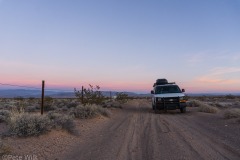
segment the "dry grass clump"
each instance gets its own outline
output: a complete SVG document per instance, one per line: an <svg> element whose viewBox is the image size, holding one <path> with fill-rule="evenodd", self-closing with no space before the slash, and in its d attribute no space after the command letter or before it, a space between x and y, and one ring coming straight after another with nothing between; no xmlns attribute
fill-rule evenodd
<svg viewBox="0 0 240 160"><path fill-rule="evenodd" d="M97 115L110 116L110 111L109 111L105 108L100 107L102 106L94 105L86 105L84 106L80 105L75 108L72 108L71 112L70 110L70 115L75 115L73 116L77 118L84 119L91 118Z"/></svg>
<svg viewBox="0 0 240 160"><path fill-rule="evenodd" d="M2 139L0 139L0 155L1 157L6 154L9 154L11 152L11 148L10 147L5 145Z"/></svg>
<svg viewBox="0 0 240 160"><path fill-rule="evenodd" d="M236 118L240 118L240 109L238 108L232 108L230 109L226 111L225 110L224 117L224 118L229 119Z"/></svg>
<svg viewBox="0 0 240 160"><path fill-rule="evenodd" d="M22 110L18 111L17 110L13 110L10 115L8 122L9 127L9 131L11 135L24 136L35 136L50 130L51 123L49 118L48 117L44 115L30 114L26 113Z"/></svg>

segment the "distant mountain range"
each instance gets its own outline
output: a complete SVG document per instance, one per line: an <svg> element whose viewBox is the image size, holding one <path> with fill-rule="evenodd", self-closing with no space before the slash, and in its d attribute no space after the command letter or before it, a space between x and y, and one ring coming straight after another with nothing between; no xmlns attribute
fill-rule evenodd
<svg viewBox="0 0 240 160"><path fill-rule="evenodd" d="M40 98L41 96L41 90L36 90L18 89L3 89L5 90L0 90L0 98L9 98L20 97L27 98L31 97ZM75 98L75 95L73 91L45 91L45 96L50 96L54 98ZM240 96L240 93L186 93L186 95L191 96L217 96L230 95L228 94ZM129 96L134 97L151 97L151 94L142 94L131 92L123 92ZM110 91L102 91L102 94L107 97L110 97ZM111 96L115 96L115 95L120 92L112 91L111 92Z"/></svg>
<svg viewBox="0 0 240 160"><path fill-rule="evenodd" d="M40 98L41 96L41 90L35 90L17 89L7 89L3 90L0 90L0 98L9 98L20 97L27 98L31 97ZM54 98L75 98L75 95L73 91L45 91L44 95L46 96L50 96ZM152 95L150 94L139 94L132 92L123 92L129 96L134 97L148 97ZM111 96L115 96L115 95L120 92L112 91L102 91L102 94L107 97L111 97L110 96L111 93Z"/></svg>

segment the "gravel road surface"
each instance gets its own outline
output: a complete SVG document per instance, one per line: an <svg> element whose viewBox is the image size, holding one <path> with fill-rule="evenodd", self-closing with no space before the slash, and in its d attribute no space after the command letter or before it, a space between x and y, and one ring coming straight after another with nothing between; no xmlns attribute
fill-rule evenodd
<svg viewBox="0 0 240 160"><path fill-rule="evenodd" d="M63 155L59 155L58 159L94 160L149 160L154 159L158 160L171 159L194 159L219 160L223 159L238 160L240 159L240 124L235 123L224 119L218 114L200 113L196 111L196 108L188 108L186 113L182 114L179 110L156 114L152 111L150 102L145 100L141 100L137 101L134 101L112 115L110 119L92 129L92 131L82 136L82 141L78 143L70 150Z"/></svg>

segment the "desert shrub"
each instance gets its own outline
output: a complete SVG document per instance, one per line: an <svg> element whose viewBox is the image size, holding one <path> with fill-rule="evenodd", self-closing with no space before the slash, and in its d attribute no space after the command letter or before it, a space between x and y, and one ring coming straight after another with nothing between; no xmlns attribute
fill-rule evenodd
<svg viewBox="0 0 240 160"><path fill-rule="evenodd" d="M207 104L202 103L199 107L198 110L201 112L210 113L214 113L218 112L219 109L217 107L211 106Z"/></svg>
<svg viewBox="0 0 240 160"><path fill-rule="evenodd" d="M122 108L122 104L121 106L120 102L116 101L112 101L110 102L105 102L102 106L105 108Z"/></svg>
<svg viewBox="0 0 240 160"><path fill-rule="evenodd" d="M128 95L122 92L118 93L116 95L116 101L117 101L122 104L126 103L127 102L129 97L128 96Z"/></svg>
<svg viewBox="0 0 240 160"><path fill-rule="evenodd" d="M33 101L37 98L33 97L29 97L29 99L28 97L29 101Z"/></svg>
<svg viewBox="0 0 240 160"><path fill-rule="evenodd" d="M53 102L54 102L52 97L48 96L47 95L44 99L44 110L48 111L56 109L53 107Z"/></svg>
<svg viewBox="0 0 240 160"><path fill-rule="evenodd" d="M47 116L48 116L52 123L52 127L56 129L63 129L71 133L73 133L77 130L75 130L76 126L74 122L73 117L69 115L66 115L54 112L49 112Z"/></svg>
<svg viewBox="0 0 240 160"><path fill-rule="evenodd" d="M194 100L196 99L192 100L187 102L189 107L197 107L201 106L203 102L202 102L198 100Z"/></svg>
<svg viewBox="0 0 240 160"><path fill-rule="evenodd" d="M210 113L214 113L218 112L219 109L216 107L212 106L200 101L196 100L192 100L191 103L193 104L190 104L194 107L198 107L198 110L201 112Z"/></svg>
<svg viewBox="0 0 240 160"><path fill-rule="evenodd" d="M19 96L13 98L15 99L13 100L22 101L25 99L23 97Z"/></svg>
<svg viewBox="0 0 240 160"><path fill-rule="evenodd" d="M224 117L224 118L228 119L235 118L240 118L240 109L238 108L232 108L230 109L226 111L225 110Z"/></svg>
<svg viewBox="0 0 240 160"><path fill-rule="evenodd" d="M57 108L61 108L65 106L66 106L65 103L62 102L55 104L59 107Z"/></svg>
<svg viewBox="0 0 240 160"><path fill-rule="evenodd" d="M20 136L33 136L38 135L47 131L50 129L51 125L50 121L48 117L44 115L36 115L26 113L23 111L18 111L14 110L16 111L12 111L10 115L8 125L9 123L9 130L10 134Z"/></svg>
<svg viewBox="0 0 240 160"><path fill-rule="evenodd" d="M18 107L14 105L7 105L6 104L5 109L10 110L16 110Z"/></svg>
<svg viewBox="0 0 240 160"><path fill-rule="evenodd" d="M68 111L69 109L65 106L61 108L61 111Z"/></svg>
<svg viewBox="0 0 240 160"><path fill-rule="evenodd" d="M80 105L70 111L70 115L74 115L77 118L84 119L91 118L97 115L97 108L94 104L94 107L93 105L89 105L83 106Z"/></svg>
<svg viewBox="0 0 240 160"><path fill-rule="evenodd" d="M213 102L213 105L219 108L228 108L228 106L220 103L219 102L215 102L214 104Z"/></svg>
<svg viewBox="0 0 240 160"><path fill-rule="evenodd" d="M4 143L2 139L0 139L0 154L1 158L2 156L10 153L11 152L11 148Z"/></svg>
<svg viewBox="0 0 240 160"><path fill-rule="evenodd" d="M104 115L102 116L110 117L111 113L109 110L100 106L97 108L99 114Z"/></svg>
<svg viewBox="0 0 240 160"><path fill-rule="evenodd" d="M36 106L29 106L25 107L25 110L28 112L34 112L38 109L37 108Z"/></svg>
<svg viewBox="0 0 240 160"><path fill-rule="evenodd" d="M110 112L105 108L100 107L102 106L92 105L88 105L82 106L80 105L75 108L72 108L71 112L70 110L70 115L74 115L77 118L84 119L91 118L97 115L110 116Z"/></svg>
<svg viewBox="0 0 240 160"><path fill-rule="evenodd" d="M95 104L99 105L103 103L105 99L104 95L103 97L101 90L100 92L100 88L97 84L96 87L94 87L90 84L89 83L89 88L84 88L83 91L78 91L79 90L74 89L75 95L80 100L82 100L82 92L83 92L83 100L82 104L84 105L91 104L89 105Z"/></svg>
<svg viewBox="0 0 240 160"><path fill-rule="evenodd" d="M207 97L208 96L202 95L204 96L195 97L200 101L206 101Z"/></svg>
<svg viewBox="0 0 240 160"><path fill-rule="evenodd" d="M232 104L238 106L240 105L240 102L238 101L236 101Z"/></svg>
<svg viewBox="0 0 240 160"><path fill-rule="evenodd" d="M10 115L10 111L6 110L0 110L0 124L2 122L6 122L8 119Z"/></svg>
<svg viewBox="0 0 240 160"><path fill-rule="evenodd" d="M4 119L6 119L5 116L0 115L0 123L7 121Z"/></svg>
<svg viewBox="0 0 240 160"><path fill-rule="evenodd" d="M74 108L78 106L80 104L76 102L71 102L67 104L67 108Z"/></svg>
<svg viewBox="0 0 240 160"><path fill-rule="evenodd" d="M226 95L225 98L228 99L235 99L236 97L236 96L229 94L230 95Z"/></svg>

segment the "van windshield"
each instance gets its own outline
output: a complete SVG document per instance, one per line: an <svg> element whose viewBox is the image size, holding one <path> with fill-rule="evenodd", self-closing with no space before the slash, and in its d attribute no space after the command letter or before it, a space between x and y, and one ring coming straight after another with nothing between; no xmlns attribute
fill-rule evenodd
<svg viewBox="0 0 240 160"><path fill-rule="evenodd" d="M155 94L159 94L172 93L182 93L180 89L177 85L171 85L169 86L157 86L155 89Z"/></svg>

